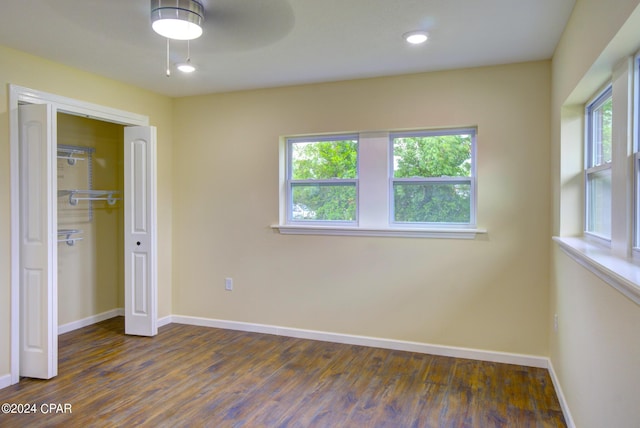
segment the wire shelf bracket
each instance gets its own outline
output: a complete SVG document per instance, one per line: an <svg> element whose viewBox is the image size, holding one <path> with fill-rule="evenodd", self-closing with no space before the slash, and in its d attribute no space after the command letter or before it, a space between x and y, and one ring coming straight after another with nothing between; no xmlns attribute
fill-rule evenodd
<svg viewBox="0 0 640 428"><path fill-rule="evenodd" d="M59 243L63 242L70 246L76 245L74 243L83 239L82 237L72 237L75 235L81 234L83 230L75 229L59 229L57 233Z"/></svg>

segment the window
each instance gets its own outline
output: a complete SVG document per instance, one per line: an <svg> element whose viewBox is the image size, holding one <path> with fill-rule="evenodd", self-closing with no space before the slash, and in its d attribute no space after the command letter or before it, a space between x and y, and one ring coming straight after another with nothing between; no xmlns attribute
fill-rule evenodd
<svg viewBox="0 0 640 428"><path fill-rule="evenodd" d="M291 137L284 139L284 182L281 221L277 228L283 233L288 233L341 234L403 236L473 237L477 233L475 212L476 194L475 159L476 129L455 129L403 132L363 132L355 134Z"/></svg>
<svg viewBox="0 0 640 428"><path fill-rule="evenodd" d="M611 240L612 189L611 185L612 171L612 88L610 86L587 105L585 113L586 117L585 162L585 232L591 235L608 240Z"/></svg>
<svg viewBox="0 0 640 428"><path fill-rule="evenodd" d="M617 62L610 76L610 82L605 90L600 91L586 103L583 116L584 120L583 164L585 201L584 206L584 237L567 236L553 237L565 253L636 303L640 305L640 252L638 248L639 183L638 100L638 53L637 55ZM573 134L573 118L571 112L566 122L568 135ZM566 142L571 149L578 148L573 146L574 138L567 138ZM565 181L561 186L573 187ZM575 153L575 150L567 150L566 154Z"/></svg>
<svg viewBox="0 0 640 428"><path fill-rule="evenodd" d="M633 248L636 253L640 252L640 53L634 57L634 92L633 101L634 105L633 126L633 172L635 177L634 182L634 227Z"/></svg>
<svg viewBox="0 0 640 428"><path fill-rule="evenodd" d="M586 103L584 111L584 162L583 166L585 199L584 208L584 237L562 236L553 238L564 252L631 300L640 305L640 282L638 274L640 267L640 219L640 131L640 112L638 108L640 101L639 69L640 53L617 62L609 78L611 83ZM570 113L567 123L567 135L573 134L573 118ZM566 142L571 149L575 149L572 138L567 138ZM566 181L561 186L573 187ZM575 153L575 150L566 150L567 154Z"/></svg>
<svg viewBox="0 0 640 428"><path fill-rule="evenodd" d="M392 162L392 220L397 223L470 224L475 222L473 198L475 193L473 153L475 130L465 130L391 134Z"/></svg>
<svg viewBox="0 0 640 428"><path fill-rule="evenodd" d="M326 222L355 224L357 217L358 183L358 137L353 134L328 137L316 137L289 139L287 143L288 161L288 222Z"/></svg>

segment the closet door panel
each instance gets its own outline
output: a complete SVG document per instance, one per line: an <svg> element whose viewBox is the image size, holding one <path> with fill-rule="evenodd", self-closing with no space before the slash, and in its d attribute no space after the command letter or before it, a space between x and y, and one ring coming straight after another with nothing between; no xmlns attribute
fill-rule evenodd
<svg viewBox="0 0 640 428"><path fill-rule="evenodd" d="M157 295L156 192L156 131L154 127L126 127L125 132L125 190L124 195L125 229L125 334L148 336L157 335Z"/></svg>
<svg viewBox="0 0 640 428"><path fill-rule="evenodd" d="M57 375L57 256L54 237L57 237L55 199L56 177L55 170L54 110L49 104L19 106L20 139L20 297L20 376L47 379Z"/></svg>
<svg viewBox="0 0 640 428"><path fill-rule="evenodd" d="M132 310L134 315L141 316L146 316L149 314L149 310L147 294L147 289L149 286L147 279L148 260L145 253L136 253L132 254L133 260L132 264L133 270L132 274L134 283L138 285L134 287L133 294Z"/></svg>

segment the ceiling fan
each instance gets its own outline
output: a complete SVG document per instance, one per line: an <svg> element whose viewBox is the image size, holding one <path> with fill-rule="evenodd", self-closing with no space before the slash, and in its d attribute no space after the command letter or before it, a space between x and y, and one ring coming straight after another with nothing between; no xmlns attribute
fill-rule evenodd
<svg viewBox="0 0 640 428"><path fill-rule="evenodd" d="M179 70L187 73L195 71L195 67L191 62L190 41L199 38L207 31L209 40L215 40L217 44L207 44L207 54L227 50L245 50L267 45L287 34L293 26L293 13L288 0L271 0L267 2L260 2L241 0L218 0L206 11L209 19L205 29L205 9L208 0L150 0L151 8L151 23L154 31L167 39L167 60L166 75L171 76L170 41L187 41L187 56L185 61L175 64Z"/></svg>
<svg viewBox="0 0 640 428"><path fill-rule="evenodd" d="M203 32L202 25L204 21L204 7L198 0L151 0L151 17L152 27L154 31L167 39L167 50L166 73L167 77L171 76L170 57L170 40L187 40L187 57L185 62L176 64L179 71L190 73L196 70L195 66L191 63L190 52L190 41L200 37Z"/></svg>

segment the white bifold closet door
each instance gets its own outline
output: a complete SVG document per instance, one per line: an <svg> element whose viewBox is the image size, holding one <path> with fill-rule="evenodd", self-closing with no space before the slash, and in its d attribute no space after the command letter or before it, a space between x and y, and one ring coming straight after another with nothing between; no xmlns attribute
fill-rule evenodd
<svg viewBox="0 0 640 428"><path fill-rule="evenodd" d="M133 335L152 336L157 334L157 253L156 232L157 228L156 213L156 128L147 126L125 127L125 189L124 193L125 227L125 333Z"/></svg>
<svg viewBox="0 0 640 428"><path fill-rule="evenodd" d="M41 104L19 106L20 148L19 152L20 166L20 268L20 376L48 379L57 375L57 327L57 252L55 246L57 242L57 212L55 203L56 191L55 121L54 116L55 112L51 105Z"/></svg>

